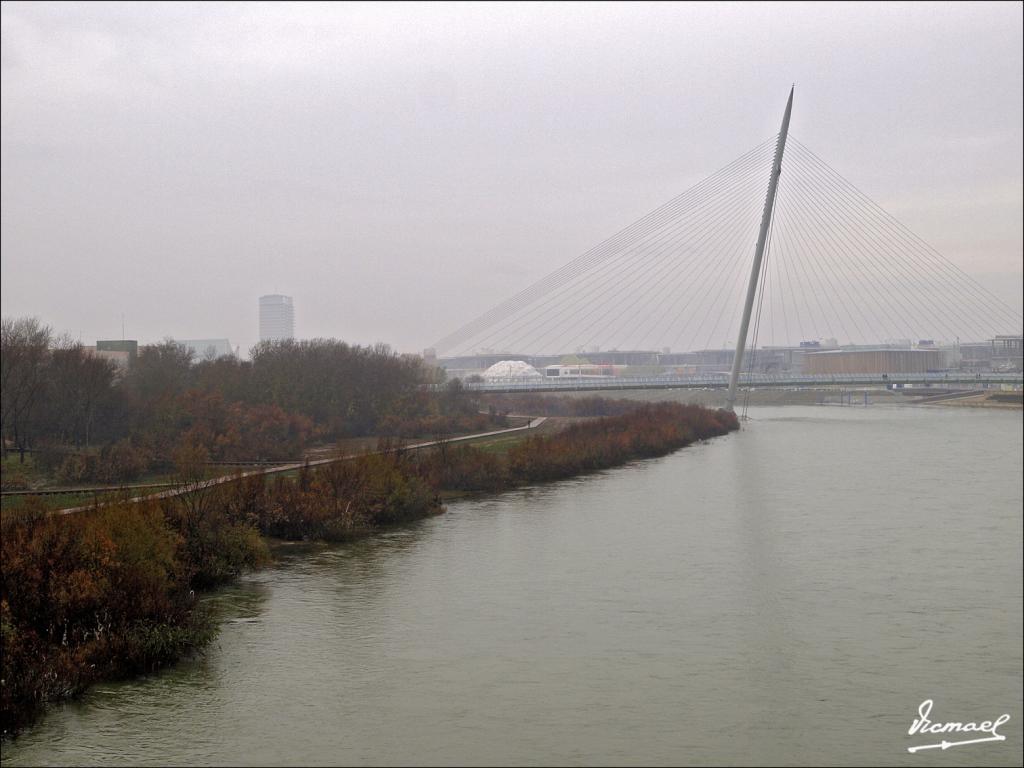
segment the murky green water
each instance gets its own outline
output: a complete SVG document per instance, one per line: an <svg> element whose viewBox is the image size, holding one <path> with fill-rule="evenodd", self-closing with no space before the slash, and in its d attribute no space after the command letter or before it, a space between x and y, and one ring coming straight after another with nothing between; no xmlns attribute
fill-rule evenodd
<svg viewBox="0 0 1024 768"><path fill-rule="evenodd" d="M233 764L652 763L1009 765L1022 763L1022 414L954 408L758 408L742 433L600 475L451 505L449 514L352 546L297 551L216 596L226 617L217 643L205 657L143 680L94 688L82 701L52 710L34 729L2 747L4 764ZM934 699L933 720L983 721L1009 712L1005 741L909 755L906 747L942 740L906 734L923 699Z"/></svg>

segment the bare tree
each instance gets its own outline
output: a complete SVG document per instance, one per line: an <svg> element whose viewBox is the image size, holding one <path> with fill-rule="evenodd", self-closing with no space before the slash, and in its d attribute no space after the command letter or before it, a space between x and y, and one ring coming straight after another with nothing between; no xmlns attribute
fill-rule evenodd
<svg viewBox="0 0 1024 768"><path fill-rule="evenodd" d="M100 402L110 389L115 376L115 365L108 360L86 355L81 358L81 366L78 381L78 408L84 430L84 439L86 447L90 446L95 415Z"/></svg>
<svg viewBox="0 0 1024 768"><path fill-rule="evenodd" d="M0 433L3 437L3 451L6 456L7 438L10 435L23 463L29 435L32 411L44 387L44 371L52 338L52 331L50 327L41 323L38 318L4 318L0 324L0 412Z"/></svg>

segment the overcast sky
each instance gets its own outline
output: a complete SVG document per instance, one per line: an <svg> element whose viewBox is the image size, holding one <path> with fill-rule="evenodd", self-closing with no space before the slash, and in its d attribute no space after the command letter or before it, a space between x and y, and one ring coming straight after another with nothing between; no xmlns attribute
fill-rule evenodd
<svg viewBox="0 0 1024 768"><path fill-rule="evenodd" d="M35 315L87 342L120 337L122 313L129 339L226 337L244 349L257 340L257 296L268 292L294 296L297 334L386 343L416 352L776 133L790 83L797 82L792 133L967 272L1019 309L1022 279L1022 4L488 4L478 5L34 4L5 2L2 7L2 314Z"/></svg>

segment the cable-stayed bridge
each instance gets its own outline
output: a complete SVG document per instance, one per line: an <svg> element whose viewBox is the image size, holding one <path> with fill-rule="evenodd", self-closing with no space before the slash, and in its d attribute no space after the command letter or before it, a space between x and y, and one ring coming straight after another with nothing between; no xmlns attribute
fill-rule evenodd
<svg viewBox="0 0 1024 768"><path fill-rule="evenodd" d="M433 344L437 354L455 356L485 351L537 356L602 349L706 350L732 345L730 377L677 377L674 386L728 386L730 408L739 386L770 386L756 374L759 348L797 344L812 339L829 339L828 347L886 345L949 346L1021 334L1023 317L888 213L788 131L794 95L791 89L780 131L693 187ZM476 387L502 391L668 387L666 377L632 377L632 382L489 382ZM907 375L905 383L926 383L937 376L949 383L978 383L978 374L951 373ZM774 377L775 386L813 384L814 376ZM986 383L1021 383L1020 372L986 375ZM824 377L832 383L866 383L853 372ZM895 383L898 379L880 374L869 383Z"/></svg>

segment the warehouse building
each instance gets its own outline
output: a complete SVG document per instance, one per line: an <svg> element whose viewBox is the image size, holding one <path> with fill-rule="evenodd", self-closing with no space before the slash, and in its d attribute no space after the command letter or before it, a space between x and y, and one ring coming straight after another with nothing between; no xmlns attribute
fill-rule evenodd
<svg viewBox="0 0 1024 768"><path fill-rule="evenodd" d="M921 373L946 370L948 364L945 351L930 347L929 349L843 349L809 353L803 356L804 372L811 375Z"/></svg>

